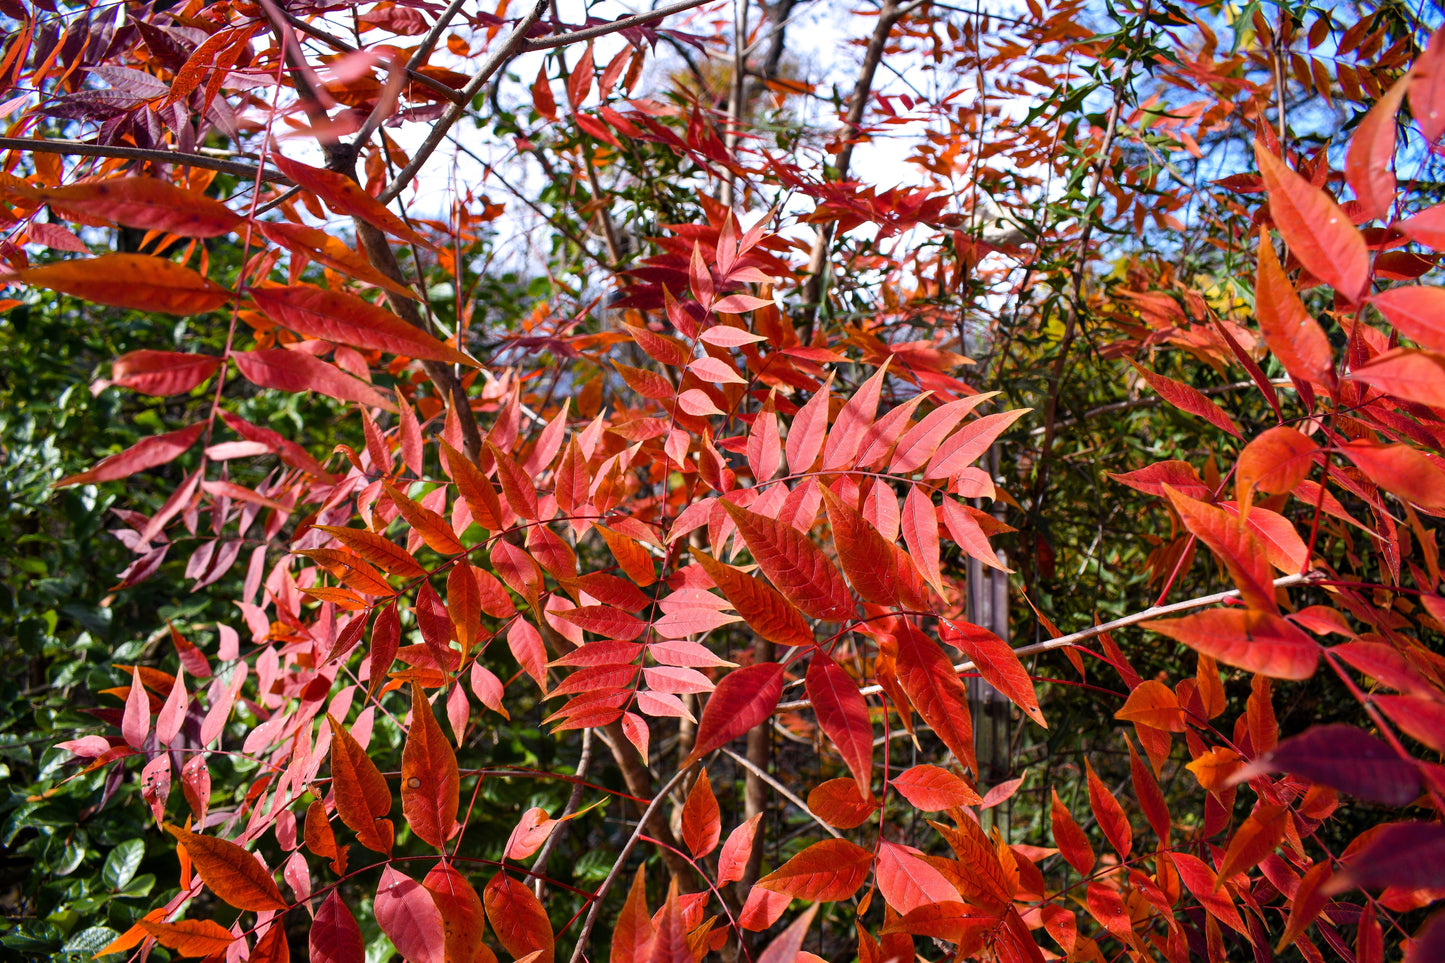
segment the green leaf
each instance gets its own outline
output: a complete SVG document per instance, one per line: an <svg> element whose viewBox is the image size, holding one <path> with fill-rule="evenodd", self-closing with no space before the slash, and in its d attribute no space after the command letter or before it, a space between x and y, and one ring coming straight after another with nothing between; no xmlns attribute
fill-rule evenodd
<svg viewBox="0 0 1445 963"><path fill-rule="evenodd" d="M111 890L123 890L134 876L144 855L144 844L142 840L132 839L118 845L108 854L102 869L102 879Z"/></svg>

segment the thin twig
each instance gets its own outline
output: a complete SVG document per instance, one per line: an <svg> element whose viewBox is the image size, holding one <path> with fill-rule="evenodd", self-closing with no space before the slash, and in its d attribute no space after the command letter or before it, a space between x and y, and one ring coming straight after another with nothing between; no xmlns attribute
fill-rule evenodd
<svg viewBox="0 0 1445 963"><path fill-rule="evenodd" d="M596 924L604 899L620 874L631 852L640 839L650 819L675 786L681 782L696 765L678 770L654 797L639 819L636 827L621 851L608 874L591 898L592 904L580 932L569 963L580 963L585 953L588 938Z"/></svg>
<svg viewBox="0 0 1445 963"><path fill-rule="evenodd" d="M562 813L540 850L533 865L540 871L534 880L534 890L539 901L544 897L546 889L546 868L549 858L566 832L568 820L578 809L584 791L584 782L591 764L592 756L594 729L584 729L580 757L575 773L576 779Z"/></svg>
<svg viewBox="0 0 1445 963"><path fill-rule="evenodd" d="M805 802L789 790L765 771L758 768L746 758L724 747L722 752L766 783L813 820L826 831L836 838L843 838L839 832L811 811Z"/></svg>
<svg viewBox="0 0 1445 963"><path fill-rule="evenodd" d="M603 36L656 20L706 4L712 0L679 0L679 2L650 11L620 18L605 24L601 24L562 34L525 41L519 48L519 52L531 52L559 47Z"/></svg>
<svg viewBox="0 0 1445 963"><path fill-rule="evenodd" d="M293 28L325 43L332 48L345 53L358 53L358 48L292 14L282 12L286 20ZM456 89L435 78L408 66L407 71L409 79L436 92L452 103L464 102L461 93Z"/></svg>
<svg viewBox="0 0 1445 963"><path fill-rule="evenodd" d="M1014 653L1019 657L1066 647L1102 634L1163 616L1208 606L1239 597L1239 590L1234 589L1164 605L1158 606L1077 632L1013 649ZM1316 582L1324 578L1320 572L1285 576L1274 580L1272 584L1275 589ZM811 700L804 699L778 704L773 713L777 713L812 707ZM954 671L959 674L975 669L975 663L966 661L953 666ZM872 685L860 689L860 694L866 696L883 692L881 685Z"/></svg>
<svg viewBox="0 0 1445 963"><path fill-rule="evenodd" d="M63 139L0 137L0 150L16 150L76 156L110 157L209 169L252 180L259 175L256 166L218 157L161 149L152 149L114 145L103 145ZM278 173L267 171L259 173L263 180L290 186L291 180Z"/></svg>
<svg viewBox="0 0 1445 963"><path fill-rule="evenodd" d="M511 33L492 51L477 73L460 92L462 96L448 108L441 118L435 121L430 132L407 165L380 194L378 199L383 203L388 203L399 195L411 182L476 96L491 78L518 50L524 38L543 13L547 0L534 0L533 7L518 23Z"/></svg>

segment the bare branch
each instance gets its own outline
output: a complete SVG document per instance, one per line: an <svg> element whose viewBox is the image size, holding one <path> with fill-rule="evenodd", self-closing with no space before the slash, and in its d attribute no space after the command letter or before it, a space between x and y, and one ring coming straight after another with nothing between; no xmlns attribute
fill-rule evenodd
<svg viewBox="0 0 1445 963"><path fill-rule="evenodd" d="M624 17L609 23L597 25L562 34L526 41L519 47L519 52L530 52L560 47L622 31L628 28L664 18L673 14L704 5L712 0L680 0L675 3L647 12Z"/></svg>
<svg viewBox="0 0 1445 963"><path fill-rule="evenodd" d="M271 171L259 171L256 166L205 154L114 145L105 145L60 139L0 137L0 149L27 151L75 156L111 157L215 170L249 179L259 176L265 181L287 185L292 184L288 177Z"/></svg>

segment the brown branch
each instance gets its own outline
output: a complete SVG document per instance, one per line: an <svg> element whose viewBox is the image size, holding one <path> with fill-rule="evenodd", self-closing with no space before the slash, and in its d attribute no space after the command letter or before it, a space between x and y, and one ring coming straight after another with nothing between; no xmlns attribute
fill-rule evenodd
<svg viewBox="0 0 1445 963"><path fill-rule="evenodd" d="M844 143L837 156L835 181L845 181L848 176L852 153L858 137L876 73L892 29L905 12L896 0L886 0L879 14L879 21L870 39L860 74L851 97L848 115L845 120ZM803 342L811 341L813 325L823 297L823 271L827 253L833 239L833 221L820 227L811 250L806 281L802 291L803 311Z"/></svg>
<svg viewBox="0 0 1445 963"><path fill-rule="evenodd" d="M265 181L287 185L293 182L279 173L259 170L256 166L221 158L170 150L96 144L58 139L0 137L0 150L16 150L76 156L110 157L157 163L163 163L214 170L252 180L259 176Z"/></svg>
<svg viewBox="0 0 1445 963"><path fill-rule="evenodd" d="M518 23L511 33L491 52L479 71L460 92L462 96L449 107L442 117L435 121L430 132L407 165L380 194L379 199L383 204L391 201L411 182L476 96L490 79L519 49L527 33L540 18L548 0L534 0L532 8Z"/></svg>
<svg viewBox="0 0 1445 963"><path fill-rule="evenodd" d="M614 21L565 33L523 42L519 48L519 52L530 52L556 48L622 31L629 28L664 18L673 14L704 5L711 0L681 0L675 3L647 12L620 18Z"/></svg>

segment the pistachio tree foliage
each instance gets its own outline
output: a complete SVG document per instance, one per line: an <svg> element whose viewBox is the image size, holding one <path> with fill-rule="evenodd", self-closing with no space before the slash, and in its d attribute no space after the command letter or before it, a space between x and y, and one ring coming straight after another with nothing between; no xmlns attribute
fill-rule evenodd
<svg viewBox="0 0 1445 963"><path fill-rule="evenodd" d="M334 960L672 963L812 960L1445 959L1445 668L1438 519L1445 510L1445 214L1436 153L1445 130L1445 40L1431 14L1394 0L1339 6L1032 0L1011 9L910 0L865 4L682 0L631 16L540 2L237 0L104 4L3 0L5 303L176 316L176 339L121 355L94 390L121 393L146 433L57 485L130 490L112 532L134 555L114 591L161 579L225 603L170 628L81 700L95 722L61 742L75 776L137 785L179 881L97 955Z"/></svg>

